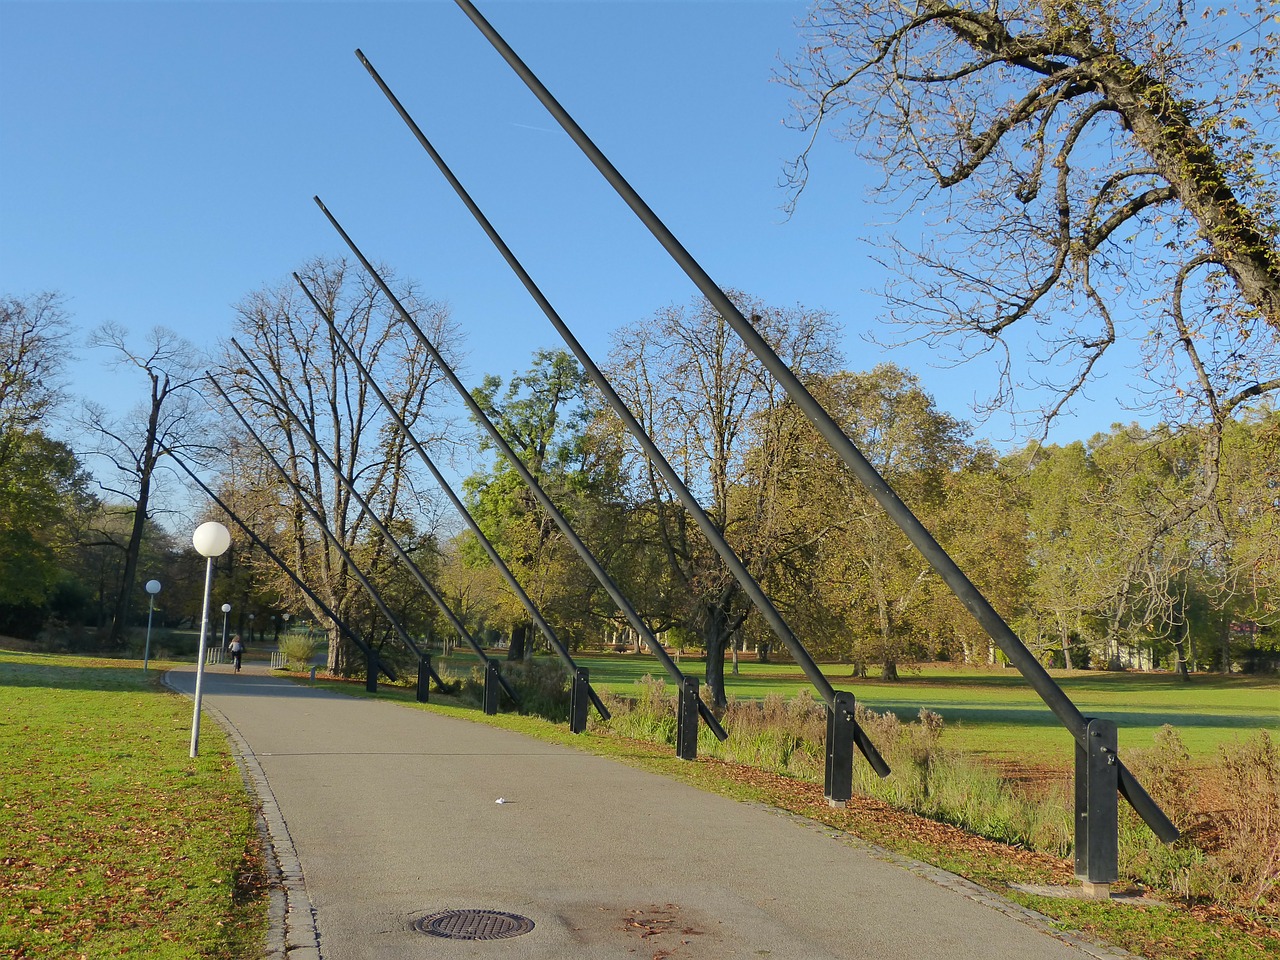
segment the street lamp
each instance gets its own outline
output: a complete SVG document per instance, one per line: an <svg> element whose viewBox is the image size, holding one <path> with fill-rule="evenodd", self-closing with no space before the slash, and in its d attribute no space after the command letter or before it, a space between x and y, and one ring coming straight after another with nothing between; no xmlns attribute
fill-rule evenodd
<svg viewBox="0 0 1280 960"><path fill-rule="evenodd" d="M228 616L232 608L231 603L224 603L221 608L224 615L224 621L222 635L222 650L224 655L227 647L227 626Z"/></svg>
<svg viewBox="0 0 1280 960"><path fill-rule="evenodd" d="M248 614L249 628L249 634L248 641L251 645L254 641L254 624L255 614L251 612Z"/></svg>
<svg viewBox="0 0 1280 960"><path fill-rule="evenodd" d="M195 699L190 750L190 757L195 758L198 754L199 733L204 667L211 586L213 570L213 559L221 555L229 548L231 540L229 532L225 526L215 521L209 521L198 526L193 534L192 542L198 553L207 558L200 638L198 651Z"/></svg>
<svg viewBox="0 0 1280 960"><path fill-rule="evenodd" d="M149 650L154 604L154 596L159 593L162 587L161 583L156 580L150 580L145 585L145 589L149 596L148 624L144 652L144 671L148 670L149 656Z"/></svg>

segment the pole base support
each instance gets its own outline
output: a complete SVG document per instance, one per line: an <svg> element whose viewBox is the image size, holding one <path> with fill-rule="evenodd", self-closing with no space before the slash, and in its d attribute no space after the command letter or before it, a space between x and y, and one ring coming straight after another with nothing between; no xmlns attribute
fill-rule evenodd
<svg viewBox="0 0 1280 960"><path fill-rule="evenodd" d="M482 706L483 714L492 716L498 714L501 685L499 678L499 668L497 662L491 659L486 661L485 667Z"/></svg>
<svg viewBox="0 0 1280 960"><path fill-rule="evenodd" d="M1082 882L1082 890L1086 899L1107 900L1111 899L1111 883L1097 883L1086 880Z"/></svg>
<svg viewBox="0 0 1280 960"><path fill-rule="evenodd" d="M575 734L583 733L587 728L588 716L590 703L589 694L589 672L587 668L579 667L575 669L571 684L570 713L570 731Z"/></svg>
<svg viewBox="0 0 1280 960"><path fill-rule="evenodd" d="M828 707L827 720L824 778L824 796L832 807L843 808L852 795L853 762L855 722L855 699L853 693L838 690L835 694L834 703Z"/></svg>
<svg viewBox="0 0 1280 960"><path fill-rule="evenodd" d="M684 676L679 691L677 711L677 733L676 738L677 756L684 760L695 760L697 756L699 714L698 707L699 698L698 689L698 680L693 677Z"/></svg>

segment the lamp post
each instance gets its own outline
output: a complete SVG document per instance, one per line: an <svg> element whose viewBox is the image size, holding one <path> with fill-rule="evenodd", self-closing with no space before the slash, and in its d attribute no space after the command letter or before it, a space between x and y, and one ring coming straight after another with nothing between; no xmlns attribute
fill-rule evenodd
<svg viewBox="0 0 1280 960"><path fill-rule="evenodd" d="M249 634L248 641L251 645L254 641L254 624L255 614L251 612L248 614L249 628Z"/></svg>
<svg viewBox="0 0 1280 960"><path fill-rule="evenodd" d="M222 650L225 655L227 645L227 632L228 616L232 608L231 603L224 603L221 608L224 615L224 621L222 635Z"/></svg>
<svg viewBox="0 0 1280 960"><path fill-rule="evenodd" d="M144 652L144 671L148 670L149 658L149 650L154 604L154 596L160 592L162 586L160 582L156 580L150 580L145 585L145 589L149 596L148 622Z"/></svg>
<svg viewBox="0 0 1280 960"><path fill-rule="evenodd" d="M229 548L231 540L229 532L225 526L215 520L201 524L194 532L192 541L196 551L207 559L201 626L197 665L197 672L190 752L190 757L195 758L198 754L199 733L202 698L202 687L206 649L208 621L213 565L213 559L221 555Z"/></svg>

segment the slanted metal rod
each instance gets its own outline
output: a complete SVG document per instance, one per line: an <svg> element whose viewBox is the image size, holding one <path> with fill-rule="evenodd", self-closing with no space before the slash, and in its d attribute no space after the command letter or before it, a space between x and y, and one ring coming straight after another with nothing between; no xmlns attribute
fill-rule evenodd
<svg viewBox="0 0 1280 960"><path fill-rule="evenodd" d="M708 542L724 562L752 603L831 709L835 707L835 691L812 657L700 504L600 369L420 128L360 50L355 54L509 266L581 364L635 441L694 520ZM890 769L866 734L854 721L854 741L880 777L888 776Z"/></svg>
<svg viewBox="0 0 1280 960"><path fill-rule="evenodd" d="M382 403L386 411L431 473L436 481L527 612L574 675L579 668L567 649L538 609L450 485L349 342L340 333L331 318L298 274L294 273L294 279L328 324L332 336L352 361L363 379L371 388ZM608 720L611 715L589 684L587 694L602 718Z"/></svg>
<svg viewBox="0 0 1280 960"><path fill-rule="evenodd" d="M307 439L315 452L332 472L335 478L351 496L383 538L397 558L406 566L410 573L458 633L484 664L489 659L461 622L386 526L377 516L364 497L341 471L335 461L322 449L313 433L272 385L242 346L232 337L232 344L269 394L277 408L286 414ZM421 659L423 653L397 622L397 632L403 634L402 639ZM517 705L521 702L504 678L499 675L503 688Z"/></svg>
<svg viewBox="0 0 1280 960"><path fill-rule="evenodd" d="M398 679L393 670L384 665L371 648L332 611L271 548L173 452L169 452L174 461L228 517L234 521L266 555L338 628L340 632L358 646L368 659L376 661L381 671L393 682Z"/></svg>
<svg viewBox="0 0 1280 960"><path fill-rule="evenodd" d="M867 459L744 316L506 42L468 0L454 0L531 91L697 287L761 361L841 459L928 562L1069 731L1078 744L1085 745L1087 721L1048 673ZM1166 842L1175 841L1180 833L1122 763L1120 767L1121 792L1157 835Z"/></svg>
<svg viewBox="0 0 1280 960"><path fill-rule="evenodd" d="M598 562L495 426L413 318L317 195L315 202L328 220L420 341L463 400L472 416L481 425L564 535L631 625L649 645L651 651L662 664L677 685L682 682L684 675L608 574ZM705 704L699 698L699 714L720 741L727 739L727 734Z"/></svg>
<svg viewBox="0 0 1280 960"><path fill-rule="evenodd" d="M316 508L309 502L298 485L293 480L268 447L211 374L207 372L206 377L250 435L254 439L298 500L349 567L353 575L369 595L382 614L392 626L398 637L420 658L421 652L388 607L378 591L354 562L345 548L324 522Z"/></svg>

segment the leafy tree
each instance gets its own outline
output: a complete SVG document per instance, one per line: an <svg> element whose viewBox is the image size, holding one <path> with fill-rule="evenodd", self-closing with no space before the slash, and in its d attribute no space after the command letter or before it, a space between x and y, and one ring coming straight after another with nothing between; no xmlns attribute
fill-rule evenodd
<svg viewBox="0 0 1280 960"><path fill-rule="evenodd" d="M70 448L36 430L20 431L14 429L7 435L5 463L0 472L0 632L31 635L40 627L74 543L74 515L88 503L88 479Z"/></svg>
<svg viewBox="0 0 1280 960"><path fill-rule="evenodd" d="M69 521L86 496L84 475L76 455L66 445L51 438L43 427L61 396L61 378L69 340L69 323L58 294L45 293L25 298L0 296L0 631L30 634L40 627L46 604L56 586L64 550L70 537Z"/></svg>
<svg viewBox="0 0 1280 960"><path fill-rule="evenodd" d="M839 463L835 454L806 422L801 499L811 511L807 526L826 531L817 550L819 582L815 585L845 625L845 653L860 675L871 662L880 662L885 679L897 679L899 660L922 651L922 641L931 631L932 591L937 585L933 571L863 487ZM968 462L967 426L939 410L913 375L891 364L882 364L865 374L841 373L824 380L818 388L819 399L873 465L923 521L936 530L944 517L949 475ZM800 416L789 405L787 415Z"/></svg>
<svg viewBox="0 0 1280 960"><path fill-rule="evenodd" d="M586 444L586 429L591 415L586 403L589 382L574 358L563 350L538 350L525 374L513 375L504 390L501 378L489 374L472 393L477 403L556 506L577 528L587 504L584 494L594 481ZM499 457L490 470L471 475L464 484L468 508L477 523L544 616L552 615L561 623L575 618L571 607L585 608L592 589L590 578L548 514L505 458ZM513 595L503 592L494 597L496 616L510 628L509 658L518 659L532 655L528 614ZM474 569L489 566L478 543L467 541L465 555ZM481 452L494 449L486 435L480 441Z"/></svg>

